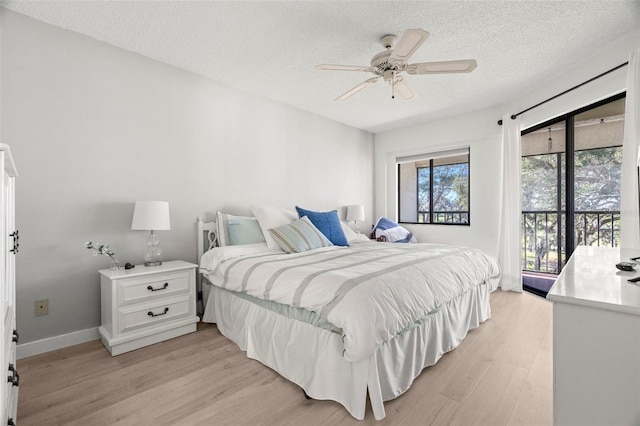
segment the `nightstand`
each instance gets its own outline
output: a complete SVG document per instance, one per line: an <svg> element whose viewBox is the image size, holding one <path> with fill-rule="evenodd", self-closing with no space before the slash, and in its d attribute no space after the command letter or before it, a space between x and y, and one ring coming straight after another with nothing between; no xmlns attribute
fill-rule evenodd
<svg viewBox="0 0 640 426"><path fill-rule="evenodd" d="M147 267L140 265L128 270L123 269L115 270L108 269L100 270L101 280L101 324L99 331L103 343L113 356L172 338L195 331L199 320L195 309L195 277L197 265L182 261L168 261L159 266Z"/></svg>

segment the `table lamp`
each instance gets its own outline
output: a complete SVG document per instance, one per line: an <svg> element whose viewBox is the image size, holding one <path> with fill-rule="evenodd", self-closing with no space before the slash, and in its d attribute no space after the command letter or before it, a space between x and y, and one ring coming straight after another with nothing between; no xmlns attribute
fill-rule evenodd
<svg viewBox="0 0 640 426"><path fill-rule="evenodd" d="M347 208L347 213L346 218L347 222L353 221L355 229L354 229L356 233L360 233L358 223L356 222L365 220L364 207L363 205L349 205Z"/></svg>
<svg viewBox="0 0 640 426"><path fill-rule="evenodd" d="M131 228L133 230L149 230L150 234L147 243L147 250L144 256L144 266L157 266L162 264L162 251L159 244L159 240L154 232L157 230L170 230L170 223L169 206L168 202L160 201L137 201L135 204Z"/></svg>

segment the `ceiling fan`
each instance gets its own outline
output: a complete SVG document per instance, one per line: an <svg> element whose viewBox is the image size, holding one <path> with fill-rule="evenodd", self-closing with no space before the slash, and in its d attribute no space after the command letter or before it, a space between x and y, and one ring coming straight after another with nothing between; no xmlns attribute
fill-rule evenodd
<svg viewBox="0 0 640 426"><path fill-rule="evenodd" d="M395 98L395 91L406 100L414 99L416 95L404 76L400 74L405 73L410 75L427 74L466 73L473 71L477 66L476 60L472 59L407 64L409 59L428 38L429 33L422 29L410 29L405 31L395 47L396 35L384 35L380 41L386 50L375 55L371 60L370 66L358 66L323 64L315 66L322 70L353 71L361 71L373 73L374 76L356 86L334 100L345 100L381 79L389 83L392 88L392 98Z"/></svg>

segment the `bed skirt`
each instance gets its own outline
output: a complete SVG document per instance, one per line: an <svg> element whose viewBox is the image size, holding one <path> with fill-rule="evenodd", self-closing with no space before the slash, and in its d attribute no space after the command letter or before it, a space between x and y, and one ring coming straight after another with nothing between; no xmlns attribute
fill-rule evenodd
<svg viewBox="0 0 640 426"><path fill-rule="evenodd" d="M320 400L334 400L344 406L354 418L364 420L367 391L376 420L385 418L384 402L396 398L407 390L425 367L435 364L442 355L458 346L469 331L491 317L490 298L491 284L482 284L453 300L415 326L382 345L368 358L353 363L342 359L343 347L341 335L285 316L259 306L215 286L206 283L204 287L206 299L203 321L215 323L222 334L237 344L241 350L246 351L248 357L259 361L302 388L309 397Z"/></svg>

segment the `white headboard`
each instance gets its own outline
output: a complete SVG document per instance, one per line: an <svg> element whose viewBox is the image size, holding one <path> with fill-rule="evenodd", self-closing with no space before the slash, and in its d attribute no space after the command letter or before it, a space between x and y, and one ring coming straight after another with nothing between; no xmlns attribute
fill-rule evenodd
<svg viewBox="0 0 640 426"><path fill-rule="evenodd" d="M217 225L215 221L205 222L198 218L197 221L197 237L198 261L199 263L203 254L207 251L215 247L219 246L218 242L217 231Z"/></svg>
<svg viewBox="0 0 640 426"><path fill-rule="evenodd" d="M199 265L202 257L205 252L219 245L217 237L217 225L215 221L205 222L198 218L197 221L197 252L198 254L197 261ZM196 274L197 308L198 314L202 316L204 312L204 297L202 285L202 274Z"/></svg>

